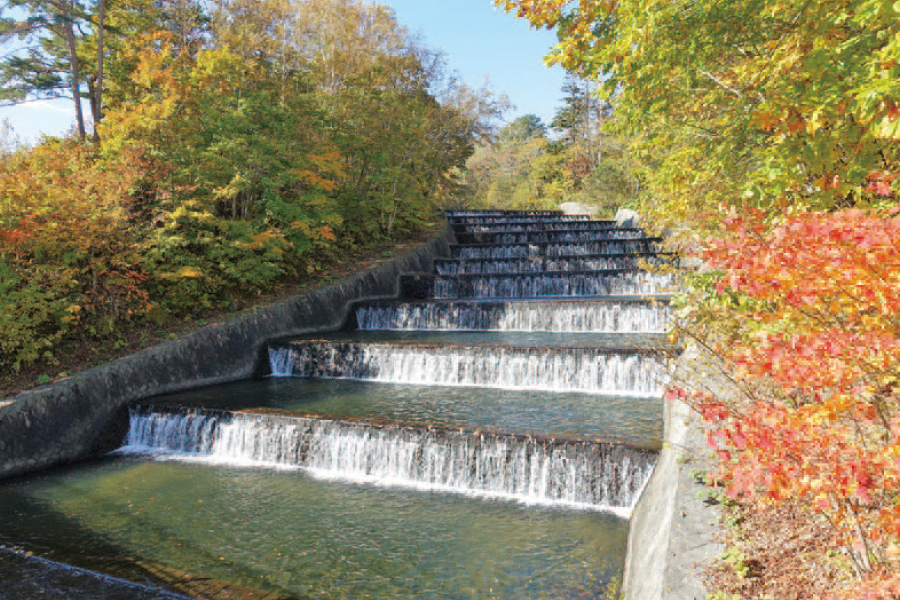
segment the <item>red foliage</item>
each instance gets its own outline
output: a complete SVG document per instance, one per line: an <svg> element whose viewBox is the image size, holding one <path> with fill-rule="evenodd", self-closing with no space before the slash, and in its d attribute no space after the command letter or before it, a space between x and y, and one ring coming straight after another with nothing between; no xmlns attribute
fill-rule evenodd
<svg viewBox="0 0 900 600"><path fill-rule="evenodd" d="M751 394L752 399L715 399L708 395L674 391L669 396L679 396L696 406L713 428L708 439L721 458L722 474L731 496L776 501L787 498L803 499L811 509L826 516L843 537L857 570L872 584L866 588L873 598L891 597L898 584L889 553L900 541L900 321L900 217L897 208L881 211L844 210L828 214L785 216L775 226L768 226L760 213L752 211L726 222L726 236L710 241L700 256L723 274L716 286L717 294L749 299L735 315L737 333L720 346L738 381L768 386L769 394Z"/></svg>

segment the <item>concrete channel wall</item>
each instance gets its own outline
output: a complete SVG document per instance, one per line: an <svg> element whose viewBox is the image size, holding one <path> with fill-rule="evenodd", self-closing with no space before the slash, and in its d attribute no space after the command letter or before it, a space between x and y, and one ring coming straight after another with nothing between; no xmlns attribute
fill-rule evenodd
<svg viewBox="0 0 900 600"><path fill-rule="evenodd" d="M347 322L351 304L356 301L396 297L401 273L430 273L433 259L449 257L449 244L455 240L449 224L436 238L403 256L301 296L263 308L225 323L212 325L178 340L167 342L132 355L0 402L0 478L23 474L86 458L111 449L118 444L127 425L126 408L128 404L151 396L248 378L258 374L266 343L276 338L338 330Z"/></svg>
<svg viewBox="0 0 900 600"><path fill-rule="evenodd" d="M698 474L714 469L714 457L708 447L704 429L698 415L680 400L664 400L664 443L656 467L631 516L623 586L624 600L706 600L708 592L702 582L702 571L724 552L724 547L718 537L720 509L716 504L709 502L709 489L699 481ZM681 384L707 382L712 376L709 366L693 348L689 347L677 360L673 370L673 381Z"/></svg>

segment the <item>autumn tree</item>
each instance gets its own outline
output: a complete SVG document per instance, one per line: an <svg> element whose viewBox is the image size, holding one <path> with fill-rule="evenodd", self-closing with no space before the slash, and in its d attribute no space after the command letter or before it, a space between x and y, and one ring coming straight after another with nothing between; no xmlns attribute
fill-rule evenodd
<svg viewBox="0 0 900 600"><path fill-rule="evenodd" d="M466 164L466 181L474 206L516 209L554 207L562 198L567 188L564 172L565 157L561 154L561 147L552 143L546 136L546 127L537 115L526 114L512 121L500 129L496 139L482 141Z"/></svg>
<svg viewBox="0 0 900 600"><path fill-rule="evenodd" d="M604 215L612 215L620 205L633 201L639 187L632 170L627 145L620 136L595 132L588 144L594 150L593 159L586 155L585 142L568 138L550 139L546 134L546 127L536 115L524 115L503 127L495 139L479 144L466 166L464 175L471 203L477 206L511 208L555 208L563 202L575 202L598 207ZM567 105L556 114L566 115Z"/></svg>
<svg viewBox="0 0 900 600"><path fill-rule="evenodd" d="M87 124L81 100L87 99L94 131L94 141L99 142L97 126L103 119L105 83L109 62L125 39L138 33L164 27L164 18L169 12L160 12L156 4L166 5L146 0L15 0L9 3L16 16L0 19L0 40L10 44L20 43L0 63L0 101L10 104L63 97L72 99L75 112L77 133L83 140L86 136Z"/></svg>
<svg viewBox="0 0 900 600"><path fill-rule="evenodd" d="M607 95L615 95L617 121L638 141L634 151L645 158L645 179L655 187L654 202L660 217L708 214L722 204L730 206L752 205L765 209L821 209L837 205L876 206L890 195L873 195L869 184L881 182L894 190L900 130L897 9L892 3L845 0L837 3L778 0L731 4L726 8L717 2L663 3L635 0L613 3L509 2L497 2L539 26L555 27L561 40L549 59L589 75L600 76Z"/></svg>
<svg viewBox="0 0 900 600"><path fill-rule="evenodd" d="M46 140L33 149L0 155L0 370L15 370L36 361L50 361L63 339L108 339L135 323L225 306L232 298L257 294L291 277L315 274L330 257L405 234L433 221L459 187L452 170L461 168L478 141L491 137L505 102L486 89L469 88L446 71L442 55L407 33L387 6L355 0L222 0L213 4L190 0L21 1L25 17L3 21L10 35L21 33L31 49L9 55L5 94L15 101L68 93L77 101L88 94L98 143L75 140ZM74 54L66 36L69 27L74 35Z"/></svg>
<svg viewBox="0 0 900 600"><path fill-rule="evenodd" d="M447 73L442 54L425 46L398 23L390 7L360 0L311 0L291 3L285 36L272 36L272 42L290 49L292 65L309 73L318 100L333 132L332 139L343 156L344 168L337 190L348 236L390 236L431 217L445 200L454 182L447 175L452 168L461 166L473 149L475 139L485 135L503 109L504 99L493 96L489 89L473 89L458 82Z"/></svg>

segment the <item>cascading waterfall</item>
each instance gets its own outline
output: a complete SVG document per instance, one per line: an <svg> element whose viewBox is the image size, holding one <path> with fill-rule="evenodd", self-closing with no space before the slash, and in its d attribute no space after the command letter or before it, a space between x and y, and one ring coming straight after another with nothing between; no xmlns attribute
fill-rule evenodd
<svg viewBox="0 0 900 600"><path fill-rule="evenodd" d="M268 350L268 355L271 373L292 373L294 369L294 361L297 353L284 352L277 348L269 347Z"/></svg>
<svg viewBox="0 0 900 600"><path fill-rule="evenodd" d="M326 340L279 341L267 348L271 376L309 378L250 380L155 400L184 406L131 406L129 434L119 453L156 459L110 461L73 473L14 483L5 493L4 535L28 549L47 549L101 565L149 565L173 586L188 571L204 582L214 580L220 596L253 584L252 596L422 598L451 595L500 598L600 596L620 567L627 527L620 519L587 511L605 511L628 518L655 466L659 437L658 411L667 379L665 363L676 354L658 335L621 337L582 334L649 334L665 332L671 313L667 297L678 278L665 273L678 262L656 251L661 241L634 229L553 211L462 211L446 213L458 243L449 246L451 260L435 261L433 273L404 273L397 287L403 297L389 302L379 274L360 286L372 299L357 304L347 325L368 333L336 332ZM540 332L534 335L369 333L382 330ZM537 511L448 494L502 499L567 509ZM406 488L385 491L346 482ZM665 268L651 274L642 261ZM221 407L255 407L236 413Z"/></svg>
<svg viewBox="0 0 900 600"><path fill-rule="evenodd" d="M521 260L462 261L440 260L435 262L435 273L442 275L471 274L497 274L513 272L537 272L544 271L544 261L540 259L524 259Z"/></svg>
<svg viewBox="0 0 900 600"><path fill-rule="evenodd" d="M671 314L668 305L645 302L539 302L476 302L472 303L440 302L365 304L357 306L355 311L358 328L362 330L446 330L487 331L631 333L664 333ZM292 372L290 368L278 367L277 372Z"/></svg>
<svg viewBox="0 0 900 600"><path fill-rule="evenodd" d="M519 221L511 220L506 222L493 224L484 224L480 221L461 222L453 225L454 231L463 232L478 233L483 232L494 233L519 233L543 231L572 230L599 231L615 229L617 224L613 221L558 221L554 222L544 221Z"/></svg>
<svg viewBox="0 0 900 600"><path fill-rule="evenodd" d="M548 273L531 275L489 276L465 278L449 276L437 276L434 280L432 295L437 299L473 298L477 299L500 298L536 298L582 296L644 296L670 293L675 283L674 275L639 271L614 271L610 272L576 272L561 274Z"/></svg>
<svg viewBox="0 0 900 600"><path fill-rule="evenodd" d="M665 255L661 256L654 254L626 254L615 255L540 257L532 257L516 259L458 260L436 260L434 264L436 273L440 275L475 274L502 274L532 272L557 271L602 270L634 269L645 263L652 266L671 264L674 259Z"/></svg>
<svg viewBox="0 0 900 600"><path fill-rule="evenodd" d="M229 464L301 468L315 475L513 499L520 501L598 509L630 509L650 475L656 453L614 444L595 442L556 442L524 436L492 435L454 430L372 425L306 418L196 410L138 407L131 410L129 435L120 452L171 455Z"/></svg>
<svg viewBox="0 0 900 600"><path fill-rule="evenodd" d="M452 223L459 221L465 221L490 222L496 219L503 220L526 220L530 221L535 220L549 221L564 220L579 220L583 221L590 220L589 215L573 215L563 214L560 210L534 211L506 210L488 211L480 211L445 211L445 217Z"/></svg>
<svg viewBox="0 0 900 600"><path fill-rule="evenodd" d="M451 252L454 258L463 259L501 259L543 256L576 256L606 254L646 254L656 252L659 240L655 238L639 238L630 240L602 240L580 243L538 243L505 245L485 244L456 245L451 247Z"/></svg>
<svg viewBox="0 0 900 600"><path fill-rule="evenodd" d="M340 378L404 384L484 387L642 396L657 396L662 394L663 374L660 361L647 353L636 351L603 351L581 348L518 348L487 346L456 347L407 345L403 344L308 341L291 343L286 347L270 349L270 356L276 355L271 364L272 375L331 379ZM291 363L291 371L276 371L277 366ZM292 358L282 357L281 353L292 353Z"/></svg>
<svg viewBox="0 0 900 600"><path fill-rule="evenodd" d="M607 230L575 230L538 231L519 233L493 232L463 232L455 234L459 243L520 244L575 243L582 243L599 241L640 239L644 238L643 232L638 230L605 229Z"/></svg>

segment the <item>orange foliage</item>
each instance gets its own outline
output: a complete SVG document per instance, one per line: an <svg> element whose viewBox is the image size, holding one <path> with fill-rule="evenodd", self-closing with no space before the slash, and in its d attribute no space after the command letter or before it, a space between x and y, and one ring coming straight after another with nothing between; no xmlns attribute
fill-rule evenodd
<svg viewBox="0 0 900 600"><path fill-rule="evenodd" d="M138 162L126 151L114 162L100 159L92 145L73 140L50 139L28 152L18 153L0 163L0 186L2 201L0 216L0 260L26 281L64 297L79 311L57 317L58 325L68 326L78 322L90 323L95 330L110 333L115 322L146 310L149 296L142 286L147 277L138 265L136 246L138 239L128 220L126 209L130 194L144 173Z"/></svg>
<svg viewBox="0 0 900 600"><path fill-rule="evenodd" d="M773 501L788 498L804 499L812 511L825 515L842 535L858 573L864 573L872 598L887 597L876 590L894 590L897 585L891 552L900 542L900 319L900 209L880 211L844 210L828 214L806 214L784 217L775 227L766 226L761 213L750 211L726 222L727 236L709 241L701 257L724 274L716 286L717 295L748 298L745 311L735 314L741 332L715 347L732 367L739 382L769 382L771 394L751 393L751 399L722 401L705 394L672 391L697 406L713 428L708 439L721 458L722 475L731 496Z"/></svg>

